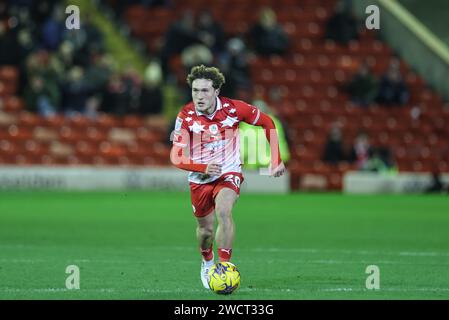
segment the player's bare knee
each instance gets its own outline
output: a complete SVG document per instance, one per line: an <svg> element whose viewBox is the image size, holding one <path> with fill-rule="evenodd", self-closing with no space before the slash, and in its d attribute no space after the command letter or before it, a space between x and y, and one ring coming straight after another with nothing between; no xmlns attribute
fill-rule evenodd
<svg viewBox="0 0 449 320"><path fill-rule="evenodd" d="M197 231L198 235L201 239L208 239L212 238L214 234L213 232L213 228L209 227L198 227Z"/></svg>
<svg viewBox="0 0 449 320"><path fill-rule="evenodd" d="M232 220L232 206L222 206L216 208L216 214L219 221L226 222Z"/></svg>

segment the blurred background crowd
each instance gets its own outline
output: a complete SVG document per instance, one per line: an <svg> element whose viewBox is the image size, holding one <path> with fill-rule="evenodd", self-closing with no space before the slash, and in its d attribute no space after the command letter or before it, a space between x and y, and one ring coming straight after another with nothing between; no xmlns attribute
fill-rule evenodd
<svg viewBox="0 0 449 320"><path fill-rule="evenodd" d="M342 175L349 170L364 170L394 174L398 171L416 171L439 172L448 170L445 118L436 122L428 117L435 114L430 108L447 114L444 102L413 70L382 41L378 32L366 30L364 23L354 14L351 0L294 1L209 1L143 0L124 1L110 0L94 1L97 11L86 12L81 9L81 28L70 30L65 27L66 2L53 0L13 0L0 2L0 114L2 163L121 164L168 164L167 153L174 112L190 100L190 90L184 79L192 66L202 64L219 67L227 77L221 95L251 102L272 116L282 129L282 140L286 147L283 156L292 174L292 188L307 187L301 179L305 173L316 173L325 177L326 189L341 189ZM120 65L108 45L108 36L97 22L97 15L105 15L117 34L132 43L146 66L140 70L132 60ZM55 141L76 143L65 153L54 152ZM52 138L39 138L36 127L47 129ZM28 128L29 134L12 141ZM167 88L174 88L174 97L167 94ZM71 141L67 136L78 130Z"/></svg>

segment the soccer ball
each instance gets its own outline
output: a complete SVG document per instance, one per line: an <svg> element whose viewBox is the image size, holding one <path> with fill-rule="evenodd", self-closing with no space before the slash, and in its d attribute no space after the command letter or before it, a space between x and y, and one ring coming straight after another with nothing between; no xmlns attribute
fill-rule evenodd
<svg viewBox="0 0 449 320"><path fill-rule="evenodd" d="M212 291L218 294L224 294L224 295L233 293L240 285L240 273L235 265L229 262L219 262L214 265L209 271L209 286Z"/></svg>

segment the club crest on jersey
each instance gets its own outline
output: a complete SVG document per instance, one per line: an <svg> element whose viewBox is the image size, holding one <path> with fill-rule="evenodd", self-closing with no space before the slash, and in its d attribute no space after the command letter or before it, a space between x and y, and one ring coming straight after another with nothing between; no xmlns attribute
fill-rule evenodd
<svg viewBox="0 0 449 320"><path fill-rule="evenodd" d="M217 134L218 132L218 126L215 124L213 124L209 126L209 131L213 134Z"/></svg>

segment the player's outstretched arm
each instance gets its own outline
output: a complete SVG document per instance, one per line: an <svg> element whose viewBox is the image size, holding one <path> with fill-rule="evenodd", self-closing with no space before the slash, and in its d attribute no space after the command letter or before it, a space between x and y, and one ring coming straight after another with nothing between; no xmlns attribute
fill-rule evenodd
<svg viewBox="0 0 449 320"><path fill-rule="evenodd" d="M207 169L208 165L206 164L202 164L196 163L189 158L188 154L188 147L185 147L174 144L171 149L170 158L172 164L178 168L183 170L190 171L205 173Z"/></svg>
<svg viewBox="0 0 449 320"><path fill-rule="evenodd" d="M188 171L193 171L198 172L205 173L209 175L213 175L220 176L222 171L222 165L214 163L206 164L199 164L194 162L187 156L188 148L175 145L173 145L171 150L170 157L172 164L181 169Z"/></svg>
<svg viewBox="0 0 449 320"><path fill-rule="evenodd" d="M266 137L270 145L271 157L270 171L270 175L274 177L279 177L283 175L286 170L285 166L282 161L280 156L279 143L279 139L277 134L276 127L273 121L266 113L260 112L259 118L254 125L263 127Z"/></svg>
<svg viewBox="0 0 449 320"><path fill-rule="evenodd" d="M262 112L256 107L239 100L234 101L238 107L239 113L241 117L242 121L252 125L259 126L263 127L265 134L270 146L271 158L271 162L269 167L270 175L274 177L278 177L282 176L285 172L285 165L283 164L280 156L279 141L275 125L271 117L266 114Z"/></svg>

